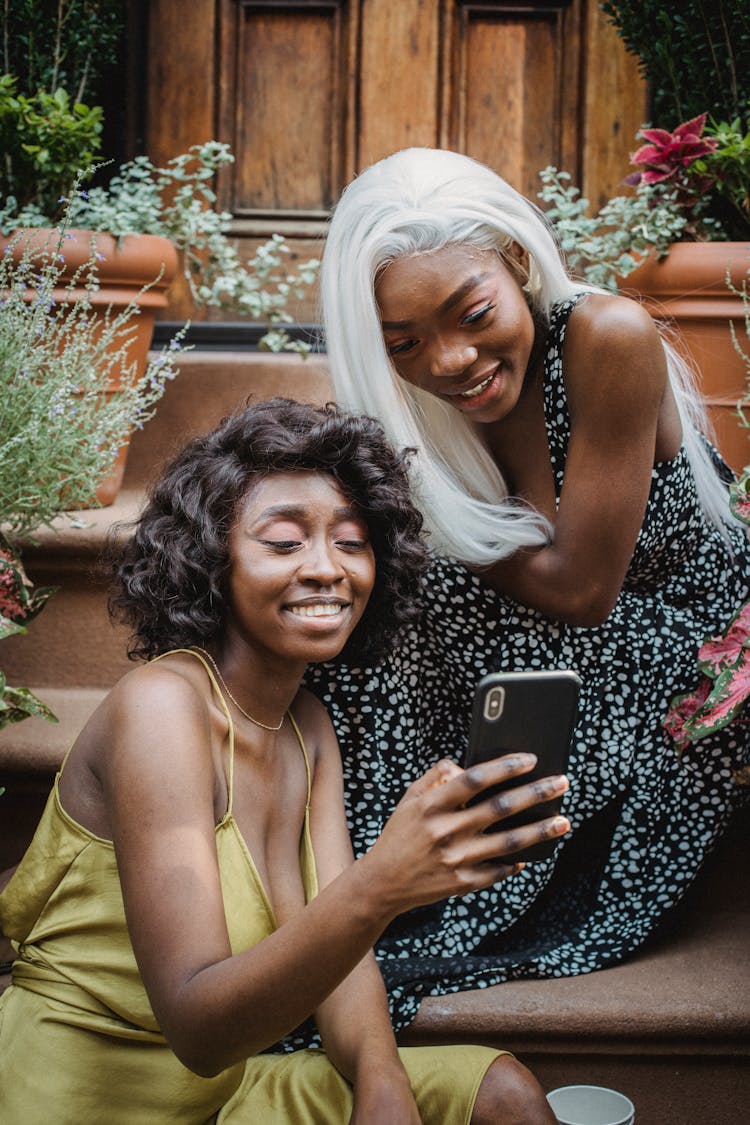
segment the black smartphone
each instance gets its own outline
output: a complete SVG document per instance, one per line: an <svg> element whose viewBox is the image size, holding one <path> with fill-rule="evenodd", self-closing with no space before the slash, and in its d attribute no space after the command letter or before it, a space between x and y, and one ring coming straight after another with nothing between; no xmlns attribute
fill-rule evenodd
<svg viewBox="0 0 750 1125"><path fill-rule="evenodd" d="M526 784L534 780L566 772L581 680L571 669L488 674L478 684L474 700L466 766L496 758L516 751L536 754L537 763L533 770L483 791L471 803L483 800L499 790ZM556 798L522 811L489 827L488 832L505 830L545 819L560 812L561 798ZM504 858L509 864L548 858L553 852L558 840L546 840Z"/></svg>

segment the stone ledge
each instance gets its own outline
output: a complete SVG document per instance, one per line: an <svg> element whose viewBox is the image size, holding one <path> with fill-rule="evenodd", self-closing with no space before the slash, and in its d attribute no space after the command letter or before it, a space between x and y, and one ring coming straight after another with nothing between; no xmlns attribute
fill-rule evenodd
<svg viewBox="0 0 750 1125"><path fill-rule="evenodd" d="M737 823L658 937L650 940L643 950L624 963L585 976L548 980L510 982L480 990L424 999L416 1019L400 1041L410 1045L455 1041L477 1041L516 1051L540 1054L566 1052L672 1055L712 1055L749 1057L750 1053L750 962L747 945L750 928L750 887L742 869L747 857L750 825Z"/></svg>
<svg viewBox="0 0 750 1125"><path fill-rule="evenodd" d="M41 718L33 717L0 730L0 771L7 786L7 775L52 775L59 769L66 751L106 694L105 689L32 687L33 691L49 706L59 719L59 723L52 723Z"/></svg>

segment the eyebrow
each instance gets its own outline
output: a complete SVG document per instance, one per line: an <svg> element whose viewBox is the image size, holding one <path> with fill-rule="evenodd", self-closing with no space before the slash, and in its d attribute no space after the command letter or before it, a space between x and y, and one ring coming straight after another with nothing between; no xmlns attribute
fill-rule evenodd
<svg viewBox="0 0 750 1125"><path fill-rule="evenodd" d="M294 519L303 519L307 514L307 510L304 506L289 504L281 504L268 507L260 513L256 522L279 516ZM362 518L355 505L351 505L334 509L334 518L338 520L353 518Z"/></svg>
<svg viewBox="0 0 750 1125"><path fill-rule="evenodd" d="M437 309L437 314L441 315L449 311L462 301L471 291L486 280L491 275L491 271L486 271L480 274L470 276L452 293L445 300ZM381 321L381 328L390 330L408 328L415 322L407 320L401 321Z"/></svg>

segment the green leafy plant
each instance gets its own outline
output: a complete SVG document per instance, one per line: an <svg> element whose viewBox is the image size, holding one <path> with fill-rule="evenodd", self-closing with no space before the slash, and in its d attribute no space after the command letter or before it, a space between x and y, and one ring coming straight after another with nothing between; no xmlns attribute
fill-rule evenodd
<svg viewBox="0 0 750 1125"><path fill-rule="evenodd" d="M19 557L18 540L42 525L52 526L59 513L92 503L98 484L111 468L120 446L151 417L168 381L176 375L174 365L180 346L180 334L139 373L128 349L140 311L134 302L115 315L94 317L93 299L99 288L96 253L67 281L63 278L67 219L41 248L35 232L18 232L0 259L0 481L0 638L26 630L26 624L43 606L53 589L34 590L26 578ZM50 718L52 713L26 689L10 687L0 674L0 727L35 713ZM68 304L64 297L75 290L79 299ZM118 390L111 391L115 373Z"/></svg>
<svg viewBox="0 0 750 1125"><path fill-rule="evenodd" d="M87 103L100 94L104 76L115 65L122 38L125 12L124 0L2 0L2 53L0 93L0 197L14 200L8 210L36 208L39 217L58 218L61 213L58 197L68 195L80 171L90 165L100 152L103 112L100 106Z"/></svg>
<svg viewBox="0 0 750 1125"><path fill-rule="evenodd" d="M102 126L102 110L98 107L91 108L79 102L72 102L65 90L58 87L53 94L39 88L32 96L16 93L17 81L12 75L0 75L0 150L4 154L0 164L0 194L5 200L4 208L11 215L20 211L41 221L48 217L56 217L60 211L60 197L70 193L81 168L90 165L99 151Z"/></svg>
<svg viewBox="0 0 750 1125"><path fill-rule="evenodd" d="M83 103L84 96L99 95L103 76L115 62L124 24L125 0L2 0L4 74L0 79L0 231L7 233L19 227L41 227L56 224L68 199L70 221L80 228L112 233L117 239L127 235L154 234L169 238L181 253L189 290L195 305L226 309L270 327L259 344L270 351L290 350L304 354L311 349L304 341L293 340L283 326L294 321L293 301L302 299L316 280L319 263L315 258L297 263L285 239L276 234L244 261L231 235L232 215L218 210L214 184L216 175L234 159L227 145L212 141L194 147L158 168L143 154L115 169L108 185L74 193L71 185L83 176L110 175L110 164L93 165L101 150L102 108Z"/></svg>
<svg viewBox="0 0 750 1125"><path fill-rule="evenodd" d="M651 253L663 258L672 242L683 240L742 240L750 238L750 7L745 0L607 0L600 5L648 82L652 121L638 135L643 143L632 158L638 169L624 183L637 183L637 191L616 195L594 216L567 174L550 167L541 173L543 186L540 195L558 229L572 266L589 281L612 289Z"/></svg>
<svg viewBox="0 0 750 1125"><path fill-rule="evenodd" d="M170 160L165 167L157 167L143 155L123 165L107 187L95 187L71 200L70 220L80 227L110 231L116 238L135 233L158 234L171 240L183 255L184 271L195 304L230 309L276 326L293 319L288 307L291 298L301 299L317 277L319 262L316 258L285 269L285 259L291 251L283 237L277 234L260 246L253 257L244 263L230 237L232 214L216 210L216 194L213 185L216 174L235 160L228 145L212 140ZM264 336L261 346L269 350L309 351L309 345L291 339L278 327Z"/></svg>
<svg viewBox="0 0 750 1125"><path fill-rule="evenodd" d="M606 0L600 5L629 51L638 58L640 71L649 84L654 121L663 122L686 120L707 111L714 120L730 121L745 114L750 103L750 7L745 0Z"/></svg>
<svg viewBox="0 0 750 1125"><path fill-rule="evenodd" d="M692 168L692 175L699 183L702 178L711 192L710 209L720 227L731 239L744 240L750 237L750 120L747 128L743 129L740 117L736 117L730 122L720 122L709 126L710 135L716 142L711 152L696 159Z"/></svg>
<svg viewBox="0 0 750 1125"><path fill-rule="evenodd" d="M641 184L633 194L613 197L594 215L589 214L589 201L571 181L570 174L548 166L539 174L543 186L539 196L546 205L546 213L553 226L571 269L593 284L613 290L618 288L618 280L632 272L649 253L666 254L671 243L680 238L689 221L677 205L675 189Z"/></svg>
<svg viewBox="0 0 750 1125"><path fill-rule="evenodd" d="M548 166L540 174L543 187L539 195L547 207L547 215L555 227L571 267L591 282L612 290L650 254L665 257L672 243L679 240L721 241L730 238L750 238L750 132L741 133L738 121L731 126L706 126L706 113L669 131L644 127L638 135L645 142L630 158L636 170L623 181L636 191L611 198L595 215L589 215L589 202L571 182L569 174Z"/></svg>
<svg viewBox="0 0 750 1125"><path fill-rule="evenodd" d="M257 249L253 257L244 262L230 236L232 215L215 209L216 195L213 184L216 173L235 159L227 145L212 140L170 160L165 167L157 167L145 156L140 156L122 166L107 187L97 186L72 193L68 202L69 222L80 228L108 232L119 238L133 234L155 234L171 239L183 257L185 275L195 304L231 309L273 326L261 341L261 347L275 352L283 348L305 354L309 349L307 342L292 340L282 326L294 319L288 306L293 298L301 299L317 277L319 259L312 259L291 267L285 263L290 251L283 236L275 235ZM19 207L13 198L0 199L0 230L40 225L53 220L53 216L42 214L37 206Z"/></svg>
<svg viewBox="0 0 750 1125"><path fill-rule="evenodd" d="M2 0L4 70L18 76L20 92L30 96L40 89L54 91L61 87L73 91L71 101L82 102L85 96L99 97L103 77L116 61L124 23L125 0Z"/></svg>

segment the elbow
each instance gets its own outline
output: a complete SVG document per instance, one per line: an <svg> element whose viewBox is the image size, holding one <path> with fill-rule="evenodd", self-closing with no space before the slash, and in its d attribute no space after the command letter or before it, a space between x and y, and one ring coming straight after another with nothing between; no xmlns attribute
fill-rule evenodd
<svg viewBox="0 0 750 1125"><path fill-rule="evenodd" d="M264 1036L255 1042L249 1041L244 1035L241 1042L220 1041L221 1036L212 1034L208 1029L202 1028L191 1036L181 1035L167 1036L168 1046L184 1067L201 1078L209 1079L214 1078L231 1067L243 1062L271 1046L275 1040Z"/></svg>
<svg viewBox="0 0 750 1125"><path fill-rule="evenodd" d="M617 598L608 591L590 588L579 590L569 596L560 608L559 618L568 624L578 627L595 627L603 624L607 619L615 606Z"/></svg>
<svg viewBox="0 0 750 1125"><path fill-rule="evenodd" d="M184 1067L201 1078L210 1079L215 1077L230 1066L231 1062L224 1058L218 1058L215 1051L211 1050L208 1042L179 1042L172 1038L168 1039L169 1047Z"/></svg>

